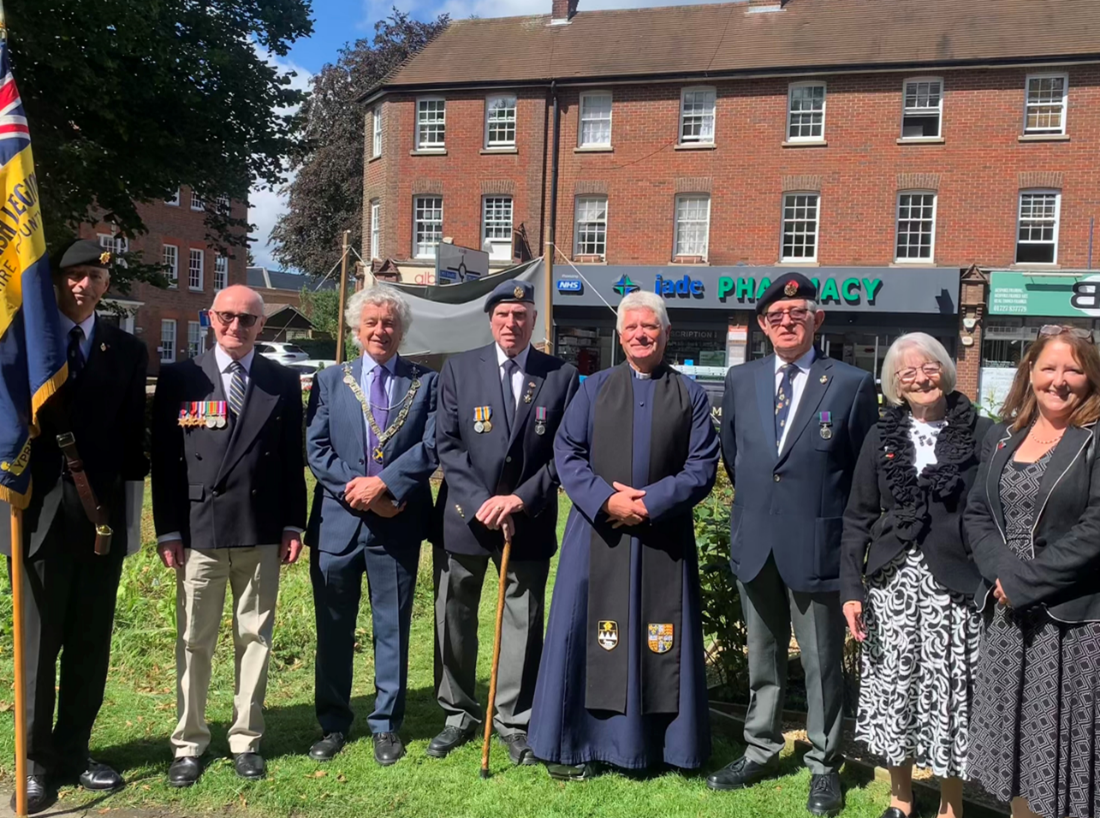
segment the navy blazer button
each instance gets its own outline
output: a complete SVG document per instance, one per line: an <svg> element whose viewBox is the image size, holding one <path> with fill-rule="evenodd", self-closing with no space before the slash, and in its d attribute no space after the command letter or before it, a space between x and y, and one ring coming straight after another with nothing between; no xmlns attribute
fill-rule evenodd
<svg viewBox="0 0 1100 818"><path fill-rule="evenodd" d="M211 493L212 496L215 497L219 496L219 491L217 490L212 490Z"/></svg>
<svg viewBox="0 0 1100 818"><path fill-rule="evenodd" d="M773 476L774 482L778 483L779 481L780 483L781 479L780 475L776 474L774 475Z"/></svg>
<svg viewBox="0 0 1100 818"><path fill-rule="evenodd" d="M265 453L264 451L264 456L266 457L270 456L271 452L270 451L266 451Z"/></svg>
<svg viewBox="0 0 1100 818"><path fill-rule="evenodd" d="M258 493L259 492L255 489L254 488L251 492L252 497L253 496L256 496Z"/></svg>
<svg viewBox="0 0 1100 818"><path fill-rule="evenodd" d="M359 459L359 464L364 464L364 459L362 458Z"/></svg>
<svg viewBox="0 0 1100 818"><path fill-rule="evenodd" d="M513 460L512 459L511 456L506 456L506 462L509 463Z"/></svg>
<svg viewBox="0 0 1100 818"><path fill-rule="evenodd" d="M202 457L200 453L199 452L195 452L195 455L196 459L201 460L202 460Z"/></svg>

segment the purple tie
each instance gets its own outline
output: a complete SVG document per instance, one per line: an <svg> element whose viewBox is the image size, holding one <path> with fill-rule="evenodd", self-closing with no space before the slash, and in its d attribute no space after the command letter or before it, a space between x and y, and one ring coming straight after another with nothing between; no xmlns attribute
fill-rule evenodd
<svg viewBox="0 0 1100 818"><path fill-rule="evenodd" d="M375 367L369 398L372 413L378 428L383 431L387 428L388 422L389 404L385 389L387 370L380 365ZM368 476L374 476L381 473L383 469L383 464L376 461L373 454L378 445L378 439L373 430L368 427Z"/></svg>

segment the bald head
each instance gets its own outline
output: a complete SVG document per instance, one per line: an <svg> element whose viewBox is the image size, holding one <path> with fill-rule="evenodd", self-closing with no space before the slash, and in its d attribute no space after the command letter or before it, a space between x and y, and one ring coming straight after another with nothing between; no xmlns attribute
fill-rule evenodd
<svg viewBox="0 0 1100 818"><path fill-rule="evenodd" d="M256 340L264 326L263 301L259 293L244 285L232 285L222 290L216 295L210 315L218 345L233 359L238 360L248 355L254 348Z"/></svg>

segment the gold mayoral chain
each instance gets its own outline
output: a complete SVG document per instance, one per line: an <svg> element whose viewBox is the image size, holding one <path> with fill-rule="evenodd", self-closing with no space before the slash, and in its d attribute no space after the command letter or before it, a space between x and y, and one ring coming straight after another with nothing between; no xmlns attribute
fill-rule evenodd
<svg viewBox="0 0 1100 818"><path fill-rule="evenodd" d="M419 370L414 368L411 386L402 399L402 406L397 416L385 431L381 430L376 421L370 404L364 395L360 386L352 373L350 363L345 363L343 367L344 371L344 380L360 403L371 430L375 435L378 441L377 445L372 452L373 459L378 463L383 463L383 445L398 432L404 423L421 383L419 379Z"/></svg>

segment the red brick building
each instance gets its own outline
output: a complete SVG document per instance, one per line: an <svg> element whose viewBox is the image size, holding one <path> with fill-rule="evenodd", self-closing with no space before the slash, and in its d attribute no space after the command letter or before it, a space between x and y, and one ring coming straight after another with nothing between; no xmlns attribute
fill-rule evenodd
<svg viewBox="0 0 1100 818"><path fill-rule="evenodd" d="M987 321L1006 337L1018 326L1024 342L1036 317L986 318L990 270L1073 278L1092 266L1093 225L1100 208L1100 4L1093 0L760 0L701 6L584 12L555 0L551 16L457 21L363 101L366 111L364 231L372 257L428 271L441 236L511 259L511 233L523 224L535 250L553 245L555 349L593 371L614 361L611 306L633 287L665 293L674 325L670 354L681 362L719 369L766 352L753 317L755 297L778 271L796 268L818 278L827 318L821 343L834 356L877 372L887 345L902 332L921 328L940 338L959 362L960 387L976 395ZM1019 360L1016 349L985 346L986 357Z"/></svg>
<svg viewBox="0 0 1100 818"><path fill-rule="evenodd" d="M149 352L149 373L157 374L161 362L172 362L196 355L210 346L209 330L201 325L199 313L210 307L217 291L231 284L246 283L247 251L235 246L222 253L208 241L205 220L207 207L228 207L232 218L247 218L247 202L224 199L206 203L187 187L181 187L174 199L140 205L139 210L148 232L132 242L118 235L111 224L105 222L82 228L81 234L117 252L142 251L142 263L162 263L172 271L167 276L175 283L165 290L146 283L136 283L126 295L108 293L108 300L126 312L125 316L117 319L106 310L101 311L104 317L114 320L145 342Z"/></svg>

